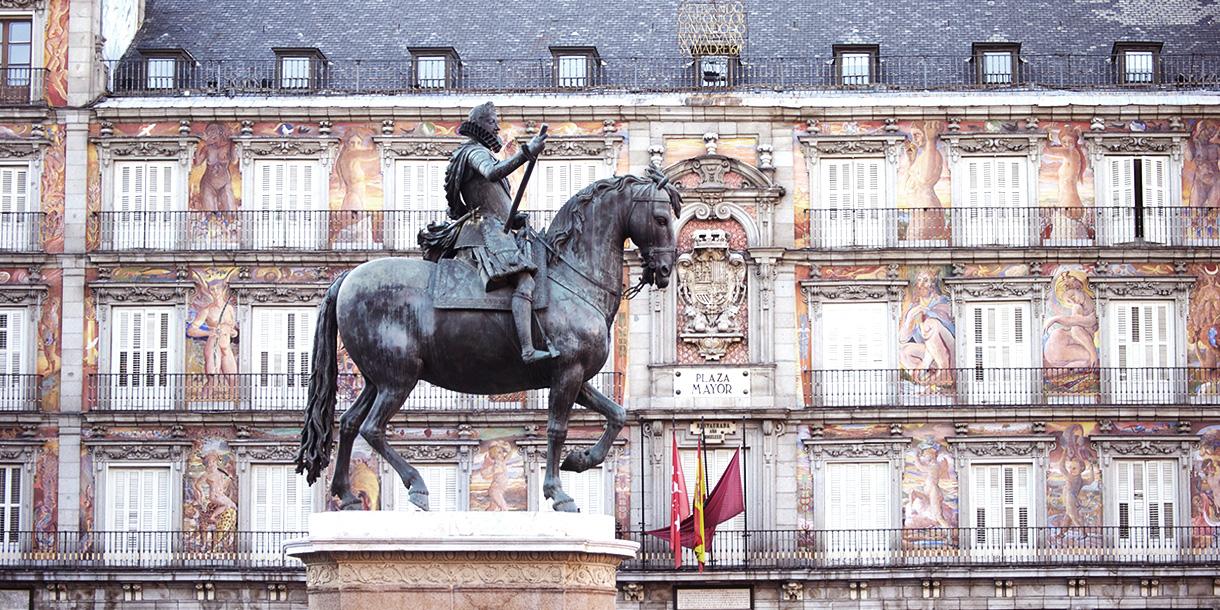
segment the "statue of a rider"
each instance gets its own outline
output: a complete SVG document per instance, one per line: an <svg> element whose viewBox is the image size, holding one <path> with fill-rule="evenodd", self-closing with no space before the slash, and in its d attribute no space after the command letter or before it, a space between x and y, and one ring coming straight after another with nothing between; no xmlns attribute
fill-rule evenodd
<svg viewBox="0 0 1220 610"><path fill-rule="evenodd" d="M487 292L506 285L514 285L511 309L524 363L532 363L559 355L554 349L541 350L534 347L532 327L533 293L537 268L532 261L533 248L525 214L520 213L509 219L513 201L507 176L543 151L546 133L539 133L509 159L501 161L494 155L502 149L497 111L491 101L471 109L467 120L460 125L458 133L469 138L457 148L451 157L446 171L445 186L449 217L456 219L467 216L453 247L470 255L479 269ZM504 226L510 221L513 232L506 232Z"/></svg>

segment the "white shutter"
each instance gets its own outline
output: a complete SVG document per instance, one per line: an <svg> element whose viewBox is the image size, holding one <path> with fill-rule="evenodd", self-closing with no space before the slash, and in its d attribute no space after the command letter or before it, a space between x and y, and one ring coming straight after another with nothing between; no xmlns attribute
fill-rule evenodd
<svg viewBox="0 0 1220 610"><path fill-rule="evenodd" d="M982 545L982 550L1014 545L1025 545L1031 542L1032 513L1031 472L1030 465L1016 464L990 464L972 466L971 499L976 542Z"/></svg>
<svg viewBox="0 0 1220 610"><path fill-rule="evenodd" d="M251 466L251 480L253 496L251 515L251 529L255 532L298 532L307 530L309 516L312 511L312 503L309 488L303 476L296 474L291 465L281 464L260 464Z"/></svg>
<svg viewBox="0 0 1220 610"><path fill-rule="evenodd" d="M1174 364L1173 352L1174 321L1171 315L1173 302L1116 302L1112 305L1114 365L1119 368L1148 368L1169 367Z"/></svg>
<svg viewBox="0 0 1220 610"><path fill-rule="evenodd" d="M605 474L602 467L595 467L580 473L560 471L560 481L564 490L574 501L581 512L588 514L605 514L606 507L604 498ZM539 482L538 491L539 507L542 512L553 512L553 501L545 498L542 488L542 480L545 476L546 472L545 466L541 471L542 475Z"/></svg>
<svg viewBox="0 0 1220 610"><path fill-rule="evenodd" d="M422 477L429 493L429 512L453 512L458 510L459 491L458 486L458 478L459 472L457 464L416 464L414 466ZM407 511L414 510L409 498L408 491L395 474L391 486L394 491L394 507L396 511Z"/></svg>
<svg viewBox="0 0 1220 610"><path fill-rule="evenodd" d="M17 308L0 309L0 376L21 375L27 373L27 364L25 358L26 347L25 343L26 317L26 310Z"/></svg>
<svg viewBox="0 0 1220 610"><path fill-rule="evenodd" d="M1024 157L971 157L962 162L966 174L965 197L965 208L960 228L959 243L966 245L1025 245L1030 229L1026 185L1027 163Z"/></svg>
<svg viewBox="0 0 1220 610"><path fill-rule="evenodd" d="M714 449L705 451L706 473L706 493L710 496L712 490L720 479L733 455L735 449ZM687 489L693 505L695 486L696 464L695 459L696 451L692 449L684 449L679 452ZM717 527L717 531L743 531L745 524L745 516L743 512ZM740 466L745 467L744 454ZM742 480L744 485L745 479L743 475Z"/></svg>
<svg viewBox="0 0 1220 610"><path fill-rule="evenodd" d="M1131 242L1135 239L1135 158L1110 156L1106 158L1106 171L1108 175L1104 200L1107 208L1102 211L1103 227L1106 243L1110 244Z"/></svg>
<svg viewBox="0 0 1220 610"><path fill-rule="evenodd" d="M889 395L890 387L884 370L890 367L887 336L888 322L888 304L880 302L870 303L827 303L822 306L822 383L823 401L827 404L877 404Z"/></svg>
<svg viewBox="0 0 1220 610"><path fill-rule="evenodd" d="M827 463L827 477L826 530L874 530L887 529L889 525L889 464L880 463Z"/></svg>
<svg viewBox="0 0 1220 610"><path fill-rule="evenodd" d="M169 377L171 357L171 320L173 316L173 307L116 307L111 310L114 321L112 326L110 367L113 382L112 390L115 406L170 407L173 398L172 381Z"/></svg>
<svg viewBox="0 0 1220 610"><path fill-rule="evenodd" d="M169 487L170 471L168 467L136 467L132 468L108 468L107 488L109 498L107 528L112 531L132 531L159 532L170 531L169 499L170 491Z"/></svg>
<svg viewBox="0 0 1220 610"><path fill-rule="evenodd" d="M0 213L15 213L20 214L32 211L29 200L28 188L29 184L29 172L28 165L17 165L15 166L0 166ZM23 221L24 217L18 220Z"/></svg>
<svg viewBox="0 0 1220 610"><path fill-rule="evenodd" d="M12 465L8 466L0 466L0 543L10 544L18 542L19 533L22 529L21 516L22 470L21 466Z"/></svg>
<svg viewBox="0 0 1220 610"><path fill-rule="evenodd" d="M322 210L325 206L325 197L318 195L321 172L320 162L315 160L255 160L254 164L255 194L252 209L265 212L253 218L254 247L258 248L283 247L303 248L316 246L323 226Z"/></svg>
<svg viewBox="0 0 1220 610"><path fill-rule="evenodd" d="M1171 237L1172 219L1170 215L1168 196L1168 161L1166 157L1141 157L1143 224L1143 237L1146 241L1156 243L1170 243Z"/></svg>
<svg viewBox="0 0 1220 610"><path fill-rule="evenodd" d="M290 408L303 400L308 386L308 378L312 368L311 357L315 311L309 308L261 308L254 308L254 334L258 339L254 355L254 366L259 374L255 383L257 387L255 399L260 405L270 408Z"/></svg>
<svg viewBox="0 0 1220 610"><path fill-rule="evenodd" d="M884 221L882 209L885 204L883 169L883 159L828 159L820 161L821 187L822 245L829 246L879 246L885 244L885 237L889 228Z"/></svg>
<svg viewBox="0 0 1220 610"><path fill-rule="evenodd" d="M1117 460L1115 464L1118 482L1117 516L1120 540L1164 540L1172 543L1175 537L1172 529L1176 524L1176 460Z"/></svg>
<svg viewBox="0 0 1220 610"><path fill-rule="evenodd" d="M117 161L114 165L114 212L118 212L112 227L114 244L118 247L151 248L168 249L175 246L178 233L173 212L179 211L176 183L177 162L171 161Z"/></svg>
<svg viewBox="0 0 1220 610"><path fill-rule="evenodd" d="M430 222L443 219L447 209L443 180L447 162L439 160L399 160L394 163L397 179L391 221L393 245L397 247L410 247L415 245L418 232Z"/></svg>
<svg viewBox="0 0 1220 610"><path fill-rule="evenodd" d="M532 182L527 191L529 206L522 211L541 212L530 219L534 229L543 230L543 219L551 217L559 209L576 193L590 184L606 176L606 165L599 160L547 160L539 161L535 171L534 180L539 180L536 184Z"/></svg>
<svg viewBox="0 0 1220 610"><path fill-rule="evenodd" d="M1001 369L1029 367L1031 359L1028 335L1029 303L980 303L967 306L967 321L970 326L967 338L968 354L975 369Z"/></svg>

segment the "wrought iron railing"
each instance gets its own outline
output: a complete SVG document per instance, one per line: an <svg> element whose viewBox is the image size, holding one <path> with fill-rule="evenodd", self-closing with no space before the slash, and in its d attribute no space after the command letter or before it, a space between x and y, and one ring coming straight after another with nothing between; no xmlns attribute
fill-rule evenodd
<svg viewBox="0 0 1220 610"><path fill-rule="evenodd" d="M711 541L707 568L730 570L761 569L811 569L1016 565L1038 566L1187 565L1220 565L1220 529L1209 527L1097 527L1037 527L851 530L778 530L716 531ZM667 540L630 531L619 536L642 544L637 557L623 563L621 569L629 571L674 571L673 553ZM697 569L689 555L681 570Z"/></svg>
<svg viewBox="0 0 1220 610"><path fill-rule="evenodd" d="M91 408L99 410L170 411L302 411L307 403L308 374L180 374L136 373L132 374L93 374L89 376L88 395ZM547 390L535 390L502 395L468 395L444 389L425 382L419 382L402 409L430 411L468 411L519 410L525 408L546 408ZM338 382L337 408L341 410L351 405L363 387L363 378L357 374L340 374ZM623 398L623 374L616 372L602 372L594 376L591 383L601 391L621 403Z"/></svg>
<svg viewBox="0 0 1220 610"><path fill-rule="evenodd" d="M411 93L581 91L795 90L889 90L1055 88L1073 89L1120 88L1207 88L1220 84L1220 54L1162 54L1151 74L1135 82L1121 73L1112 55L1022 54L1020 71L1005 83L983 77L971 55L890 55L880 57L872 74L843 81L832 56L776 57L751 57L728 64L729 70L715 74L699 73L697 63L682 57L601 58L600 65L582 81L585 87L572 87L570 79L561 81L553 59L466 59L442 82L420 82L410 59L394 60L329 59L315 67L308 78L288 77L275 60L216 59L180 62L173 76L149 73L145 59L136 58L107 62L113 95L178 95L184 92L222 95L253 94L315 95L320 94L392 94Z"/></svg>
<svg viewBox="0 0 1220 610"><path fill-rule="evenodd" d="M44 103L44 90L47 71L45 68L38 68L19 66L0 67L0 106L21 106L36 105Z"/></svg>
<svg viewBox="0 0 1220 610"><path fill-rule="evenodd" d="M955 207L935 208L809 209L810 247L816 249L860 248L977 247L1058 247L1132 245L1141 246L1220 246L1220 207L1149 207L1137 211L1134 207Z"/></svg>
<svg viewBox="0 0 1220 610"><path fill-rule="evenodd" d="M0 374L0 411L37 411L41 405L41 376L34 374Z"/></svg>
<svg viewBox="0 0 1220 610"><path fill-rule="evenodd" d="M42 250L40 239L43 214L42 212L0 212L0 251L33 252ZM4 70L0 68L0 74Z"/></svg>
<svg viewBox="0 0 1220 610"><path fill-rule="evenodd" d="M284 542L306 536L305 532L228 531L92 531L30 532L0 532L0 567L31 569L52 567L93 568L278 568L299 569L303 567L299 561L286 555L283 549Z"/></svg>
<svg viewBox="0 0 1220 610"><path fill-rule="evenodd" d="M803 374L805 404L809 407L847 407L1035 405L1156 404L1220 405L1220 369L1184 367L1145 368L1067 368L1031 367L1027 368L984 368L930 369L806 370Z"/></svg>
<svg viewBox="0 0 1220 610"><path fill-rule="evenodd" d="M229 212L183 211L171 212L98 212L93 215L100 229L99 250L106 251L157 250L162 251L258 251L264 250L403 251L418 249L417 234L430 223L446 219L445 211L383 210L322 210L272 211L240 210ZM555 210L531 210L530 223L535 230L542 231L554 217Z"/></svg>

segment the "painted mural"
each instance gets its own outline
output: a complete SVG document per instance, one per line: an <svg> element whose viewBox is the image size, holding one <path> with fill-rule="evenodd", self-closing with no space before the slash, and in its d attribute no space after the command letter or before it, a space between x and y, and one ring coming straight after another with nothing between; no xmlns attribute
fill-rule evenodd
<svg viewBox="0 0 1220 610"><path fill-rule="evenodd" d="M1052 544L1063 547L1096 544L1101 542L1101 530L1093 528L1103 525L1102 478L1097 454L1088 438L1096 429L1096 424L1090 423L1054 423L1048 425L1048 432L1055 436L1055 445L1049 454L1046 478L1047 492L1047 525L1051 528L1048 534Z"/></svg>
<svg viewBox="0 0 1220 610"><path fill-rule="evenodd" d="M1220 368L1220 264L1212 263L1194 266L1196 281L1190 299L1186 333L1188 362L1191 366L1213 371L1193 380L1198 384L1196 391L1214 394L1220 392L1220 378L1216 378L1215 371Z"/></svg>
<svg viewBox="0 0 1220 610"><path fill-rule="evenodd" d="M198 547L191 550L214 550L218 547L225 548L234 546L237 527L237 503L238 493L235 458L226 441L218 438L204 438L194 444L186 462L182 509L183 531L206 535L185 536L186 544Z"/></svg>
<svg viewBox="0 0 1220 610"><path fill-rule="evenodd" d="M44 50L46 73L45 98L49 106L64 106L67 102L68 61L69 41L69 0L48 0L46 8L46 25Z"/></svg>
<svg viewBox="0 0 1220 610"><path fill-rule="evenodd" d="M911 271L910 283L903 296L898 331L898 358L902 374L902 383L913 387L912 396L924 392L933 394L953 386L956 357L956 327L951 299L941 280L944 270L936 268L916 268Z"/></svg>
<svg viewBox="0 0 1220 610"><path fill-rule="evenodd" d="M1057 270L1049 294L1042 334L1043 349L1044 384L1048 396L1093 396L1100 390L1100 380L1095 369L1099 362L1099 324L1094 295L1089 283L1087 271L1083 267L1075 265L1063 265Z"/></svg>
<svg viewBox="0 0 1220 610"><path fill-rule="evenodd" d="M732 158L752 166L758 163L757 147L759 142L757 137L751 136L731 136L720 134L712 149L714 153ZM666 138L665 142L662 165L666 167L687 159L705 155L709 153L709 146L701 136L699 137L684 137Z"/></svg>
<svg viewBox="0 0 1220 610"><path fill-rule="evenodd" d="M236 311L237 303L235 296L230 293L228 281L236 275L237 269L233 268L216 269L193 269L190 274L196 290L190 303L187 318L186 336L190 339L187 343L185 372L190 373L203 373L202 385L188 387L197 396L188 396L186 400L203 399L213 402L238 399L235 379L232 375L238 372L237 342L238 334Z"/></svg>
<svg viewBox="0 0 1220 610"><path fill-rule="evenodd" d="M471 511L501 511L524 510L528 509L528 499L524 459L513 441L507 438L490 438L481 442L474 456L469 491L469 506Z"/></svg>
<svg viewBox="0 0 1220 610"><path fill-rule="evenodd" d="M1095 238L1094 215L1086 213L1085 208L1094 206L1093 175L1080 124L1062 123L1047 128L1048 139L1043 146L1039 169L1038 206L1049 209L1041 220L1040 239L1063 243L1077 243Z"/></svg>
<svg viewBox="0 0 1220 610"><path fill-rule="evenodd" d="M1220 426L1214 425L1201 428L1198 433L1201 438L1194 462L1191 485L1191 523L1195 528L1196 542L1198 546L1215 546L1220 543Z"/></svg>
<svg viewBox="0 0 1220 610"><path fill-rule="evenodd" d="M33 531L43 534L56 531L58 523L58 502L59 442L57 438L49 438L40 449L34 465L33 496ZM42 434L48 437L52 437L58 432L54 430L42 430ZM52 538L39 536L39 542L53 542Z"/></svg>
<svg viewBox="0 0 1220 610"><path fill-rule="evenodd" d="M903 525L913 531L904 532L904 542L915 547L936 547L951 544L951 538L937 529L958 527L958 488L956 468L951 448L945 439L953 433L952 426L930 424L911 428L908 432L912 439L912 445L905 453L902 482L903 504Z"/></svg>
<svg viewBox="0 0 1220 610"><path fill-rule="evenodd" d="M60 375L62 362L60 344L62 321L63 295L63 270L56 268L43 269L41 281L47 286L47 292L41 305L36 328L36 348L35 372L42 376L41 387L44 411L59 411L61 379Z"/></svg>
<svg viewBox="0 0 1220 610"><path fill-rule="evenodd" d="M361 510L381 510L380 459L363 438L358 437L353 444L350 463L349 479L352 491L361 501ZM335 511L340 509L339 499L329 493L330 482L333 478L334 462L332 461L326 472L326 510Z"/></svg>
<svg viewBox="0 0 1220 610"><path fill-rule="evenodd" d="M941 121L924 121L910 125L908 137L903 147L903 153L900 157L898 207L905 211L900 215L899 226L900 239L910 241L933 242L947 240L949 236L946 214L943 210L949 206L950 197L947 168L943 146L939 139L944 127Z"/></svg>
<svg viewBox="0 0 1220 610"><path fill-rule="evenodd" d="M66 134L65 126L60 124L46 126L46 137L49 141L42 160L40 192L42 200L41 209L44 215L41 236L44 251L48 253L62 253L64 249Z"/></svg>

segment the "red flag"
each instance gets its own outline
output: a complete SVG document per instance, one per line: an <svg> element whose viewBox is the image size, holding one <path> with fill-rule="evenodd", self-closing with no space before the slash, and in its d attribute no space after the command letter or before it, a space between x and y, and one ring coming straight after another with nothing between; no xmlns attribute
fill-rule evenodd
<svg viewBox="0 0 1220 610"><path fill-rule="evenodd" d="M705 538L709 547L717 526L731 519L744 510L744 497L740 464L741 449L738 449L704 504ZM693 514L682 520L679 529L682 547L695 549L697 544L695 518ZM669 527L647 531L648 535L672 540L673 522Z"/></svg>
<svg viewBox="0 0 1220 610"><path fill-rule="evenodd" d="M674 554L674 568L681 568L681 541L680 524L690 513L690 506L676 440L676 433L672 437L671 520L669 532L671 547Z"/></svg>

